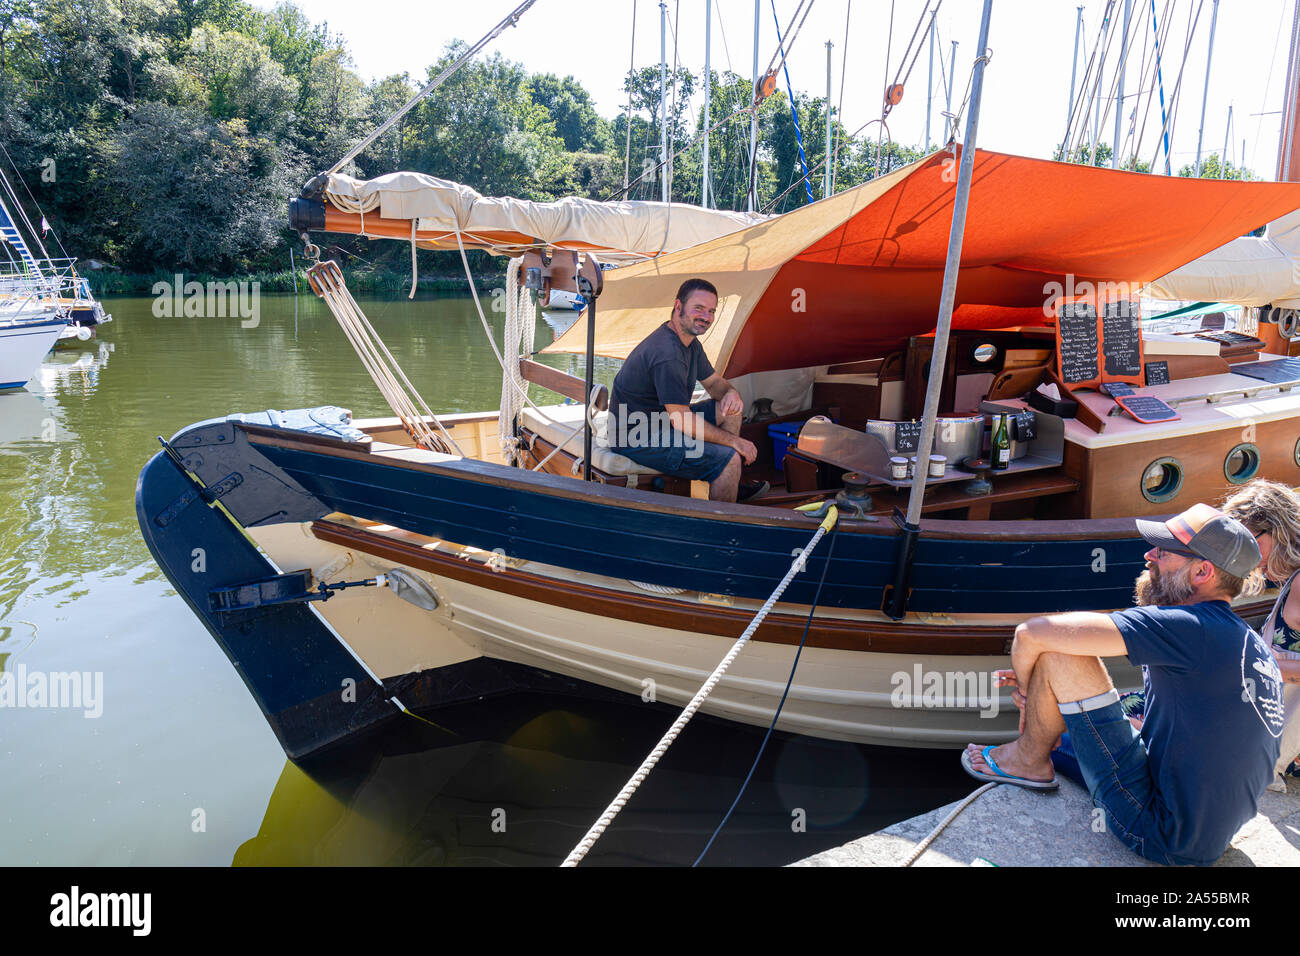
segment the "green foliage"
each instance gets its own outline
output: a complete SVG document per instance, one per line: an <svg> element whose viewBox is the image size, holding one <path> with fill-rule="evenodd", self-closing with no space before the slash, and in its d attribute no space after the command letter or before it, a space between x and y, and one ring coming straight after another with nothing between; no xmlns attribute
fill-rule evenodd
<svg viewBox="0 0 1300 956"><path fill-rule="evenodd" d="M121 199L114 231L128 251L123 266L139 269L161 262L187 269L210 267L244 271L276 245L282 225L283 198L301 175L280 153L272 140L250 134L244 119L214 120L195 109L148 102L117 130L105 151L108 166L104 180L106 187L117 191Z"/></svg>
<svg viewBox="0 0 1300 956"><path fill-rule="evenodd" d="M1200 178L1213 179L1227 179L1253 181L1260 179L1257 175L1247 168L1234 166L1230 161L1225 164L1220 155L1216 152L1202 158L1200 174ZM1192 177L1196 176L1194 164L1184 165L1176 174L1181 177Z"/></svg>
<svg viewBox="0 0 1300 956"><path fill-rule="evenodd" d="M595 153L609 150L612 144L609 124L596 113L589 94L572 76L561 79L553 74L534 75L529 82L529 94L532 102L541 107L548 113L568 151Z"/></svg>
<svg viewBox="0 0 1300 956"><path fill-rule="evenodd" d="M411 98L423 81L404 74L367 83L359 77L342 39L287 0L267 10L233 0L0 0L0 139L70 253L140 274L180 268L192 273L244 271L284 278L292 235L286 227L285 202L312 174L328 168ZM623 82L631 101L611 123L596 113L590 94L571 76L535 74L497 54L476 57L360 154L344 171L367 179L404 168L463 183L482 193L545 201L571 195L603 199L622 196L626 161L631 199L660 199L663 179L670 178L673 201L700 203L704 171L701 132L711 125L708 160L710 206L746 209L752 164L758 208L784 212L807 203L794 118L785 91L770 96L757 108L758 148L750 157L750 79L727 72L709 75L710 107L706 118L693 97L703 78L683 68L669 72L666 117L662 116L658 65L634 69ZM835 186L844 189L919 158L919 150L850 136L836 125ZM373 284L407 282L408 250L402 245L331 235L331 246ZM798 92L793 98L814 196L821 197L827 102ZM427 68L434 76L467 48L458 40ZM664 126L676 155L669 170L658 170ZM425 252L432 274L456 273L460 265ZM499 272L499 263L473 253L473 267Z"/></svg>
<svg viewBox="0 0 1300 956"><path fill-rule="evenodd" d="M468 63L408 115L409 159L413 168L466 184L486 194L548 200L564 187L570 166L564 160L565 148L546 109L532 101L527 74L522 67L494 54ZM451 44L439 62L428 68L431 78L464 50L464 44Z"/></svg>

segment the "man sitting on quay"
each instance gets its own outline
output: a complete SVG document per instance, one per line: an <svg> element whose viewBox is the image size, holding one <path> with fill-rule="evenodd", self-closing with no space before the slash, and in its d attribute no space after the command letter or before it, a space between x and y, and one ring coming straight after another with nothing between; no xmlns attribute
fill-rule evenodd
<svg viewBox="0 0 1300 956"><path fill-rule="evenodd" d="M717 311L717 289L705 279L693 278L680 285L669 319L634 348L613 382L607 437L612 450L644 466L667 475L709 482L709 499L728 502L752 500L768 490L768 482L740 484L741 465L754 462L757 452L753 443L739 436L744 404L736 389L714 370L698 339L711 327ZM690 401L697 380L712 397L692 405Z"/></svg>
<svg viewBox="0 0 1300 956"><path fill-rule="evenodd" d="M1106 827L1137 855L1168 865L1211 865L1222 855L1237 830L1257 813L1257 802L1272 779L1282 725L1281 675L1266 643L1229 608L1261 554L1256 540L1242 524L1208 505L1199 504L1165 522L1137 520L1138 531L1152 546L1136 587L1136 608L1113 613L1071 612L1030 619L1017 628L1012 648L1012 670L999 672L1000 683L1014 685L1013 698L1021 711L1019 739L998 747L969 746L962 756L963 767L975 778L1043 790L1057 789L1054 768L1085 786L1105 815ZM1122 655L1143 666L1146 713L1140 731L1126 718L1101 658Z"/></svg>

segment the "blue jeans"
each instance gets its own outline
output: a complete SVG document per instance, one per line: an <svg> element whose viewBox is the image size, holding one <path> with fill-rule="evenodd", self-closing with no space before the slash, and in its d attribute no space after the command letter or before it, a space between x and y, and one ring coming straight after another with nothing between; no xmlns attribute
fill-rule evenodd
<svg viewBox="0 0 1300 956"><path fill-rule="evenodd" d="M648 468L666 475L711 482L717 479L737 453L730 447L693 438L689 439L674 430L673 439L667 446L611 446L612 451ZM701 414L710 425L716 426L716 399L707 399L689 406L692 414Z"/></svg>
<svg viewBox="0 0 1300 956"><path fill-rule="evenodd" d="M1155 811L1157 796L1148 761L1147 751L1138 731L1128 722L1114 690L1087 700L1060 704L1067 730L1058 749L1050 755L1058 772L1088 789L1095 806L1103 810L1107 828L1128 848L1144 858L1167 865L1173 864L1156 826Z"/></svg>

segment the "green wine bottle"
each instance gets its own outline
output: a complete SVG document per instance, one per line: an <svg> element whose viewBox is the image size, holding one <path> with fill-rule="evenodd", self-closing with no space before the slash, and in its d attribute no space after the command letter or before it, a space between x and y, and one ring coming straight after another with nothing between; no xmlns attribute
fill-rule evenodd
<svg viewBox="0 0 1300 956"><path fill-rule="evenodd" d="M993 470L1005 470L1009 468L1011 460L1011 446L1009 426L1009 416L1005 414L996 414L993 420L990 447L990 454Z"/></svg>

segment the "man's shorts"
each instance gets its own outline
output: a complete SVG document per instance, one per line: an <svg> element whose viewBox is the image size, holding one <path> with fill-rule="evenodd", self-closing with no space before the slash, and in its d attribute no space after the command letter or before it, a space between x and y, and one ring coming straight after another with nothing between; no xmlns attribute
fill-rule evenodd
<svg viewBox="0 0 1300 956"><path fill-rule="evenodd" d="M1115 690L1093 698L1060 705L1067 729L1060 746L1051 756L1057 771L1087 788L1095 806L1104 810L1106 826L1121 842L1140 856L1166 865L1175 865L1157 831L1155 820L1156 791L1144 742L1125 714Z"/></svg>
<svg viewBox="0 0 1300 956"><path fill-rule="evenodd" d="M648 468L667 475L709 482L716 480L723 472L736 452L728 446L702 441L674 432L674 439L668 447L651 446L643 447L610 447L612 451ZM716 399L707 399L689 406L692 413L702 414L708 423L716 426Z"/></svg>

